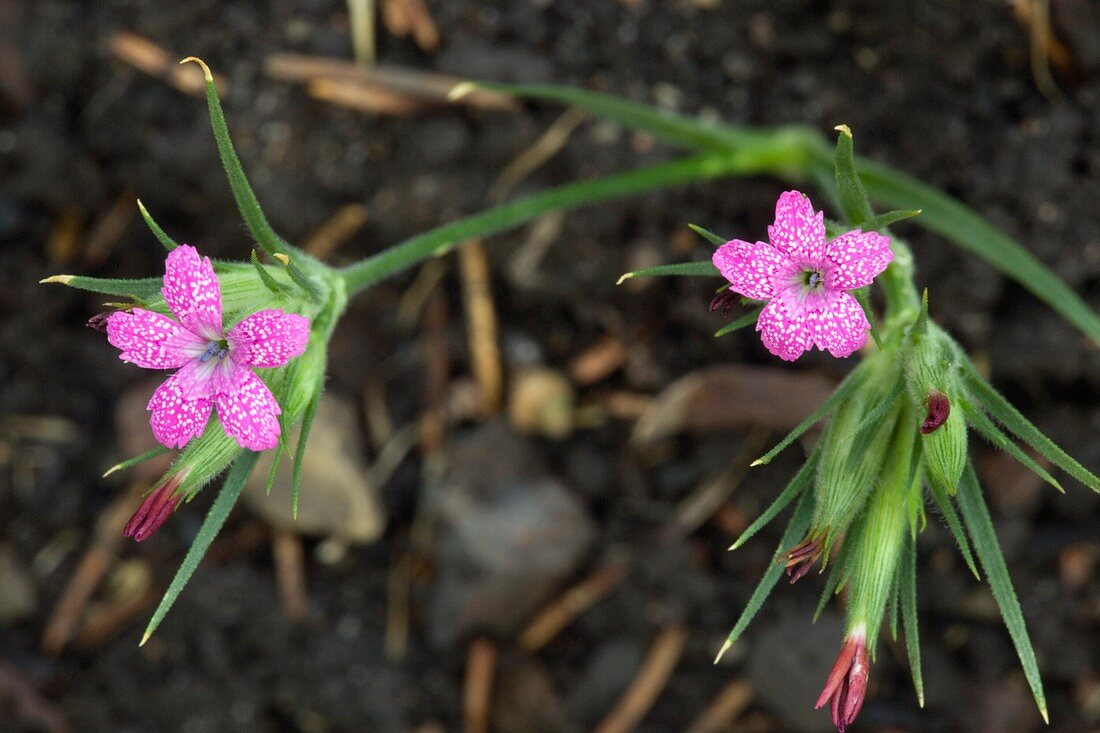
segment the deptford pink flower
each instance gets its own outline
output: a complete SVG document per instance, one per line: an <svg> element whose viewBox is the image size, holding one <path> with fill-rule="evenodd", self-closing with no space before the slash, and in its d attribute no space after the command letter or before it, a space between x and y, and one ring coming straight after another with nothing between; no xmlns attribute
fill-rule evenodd
<svg viewBox="0 0 1100 733"><path fill-rule="evenodd" d="M768 228L769 243L733 240L721 246L713 256L713 264L731 284L730 289L750 299L768 301L759 316L756 328L769 352L791 362L814 346L837 357L847 357L865 344L870 325L858 301L848 292L868 285L887 267L893 258L888 238L878 233L853 230L827 242L823 213L815 211L808 197L796 190L781 194L776 206L775 223Z"/></svg>
<svg viewBox="0 0 1100 733"><path fill-rule="evenodd" d="M925 402L927 409L927 415L919 430L923 434L930 434L942 426L948 419L950 412L950 402L947 396L937 390L933 389L928 392Z"/></svg>
<svg viewBox="0 0 1100 733"><path fill-rule="evenodd" d="M306 318L277 309L263 310L248 316L223 333L220 287L209 259L200 256L193 246L182 245L168 253L162 291L166 304L178 320L140 308L112 313L107 322L108 341L121 350L121 359L149 369L178 369L155 391L146 408L152 412L150 424L157 441L170 448L180 448L204 431L212 410L216 408L223 430L243 447L256 451L274 448L278 442L280 408L270 390L252 369L278 367L304 352L309 336L310 322Z"/></svg>
<svg viewBox="0 0 1100 733"><path fill-rule="evenodd" d="M853 723L861 709L866 695L869 672L869 659L865 641L866 633L864 626L858 626L848 634L836 661L828 677L824 688L814 708L819 709L827 702L831 702L831 713L832 721L839 733L844 733L847 727Z"/></svg>
<svg viewBox="0 0 1100 733"><path fill-rule="evenodd" d="M176 493L182 478L179 474L173 474L160 486L147 495L138 509L123 528L123 536L130 537L139 542L144 541L163 525L177 507L182 497Z"/></svg>
<svg viewBox="0 0 1100 733"><path fill-rule="evenodd" d="M822 556L824 552L824 543L826 532L822 531L804 540L785 553L785 568L791 584L795 583L807 574L812 567Z"/></svg>

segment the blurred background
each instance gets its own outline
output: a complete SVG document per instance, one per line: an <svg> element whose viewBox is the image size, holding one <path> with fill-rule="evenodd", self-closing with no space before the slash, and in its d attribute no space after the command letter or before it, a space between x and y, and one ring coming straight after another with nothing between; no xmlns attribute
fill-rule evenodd
<svg viewBox="0 0 1100 733"><path fill-rule="evenodd" d="M456 78L566 83L727 122L852 127L859 151L953 193L1028 247L1095 306L1100 304L1100 9L1090 0L871 2L688 0L380 0L370 3L327 1L0 0L0 731L582 732L828 732L828 715L811 707L841 644L841 613L835 605L811 626L822 578L779 587L746 636L715 666L713 658L771 557L779 525L732 554L725 549L795 472L803 446L750 473L746 464L810 410L850 366L816 353L789 367L768 356L751 329L714 340L723 319L706 310L717 280L614 281L638 266L710 257L710 246L686 229L688 221L728 236L762 237L782 185L774 180L723 180L549 216L390 280L354 301L334 340L329 385L305 470L301 521L290 522L287 488L250 490L157 634L139 649L141 633L214 495L210 487L143 545L121 540L120 528L164 465L99 478L107 467L148 448L149 372L122 364L103 336L83 326L106 299L36 282L58 272L127 277L161 275L164 254L137 214L137 196L170 234L212 256L243 259L251 249L220 167L197 77L177 59L200 55L216 72L234 141L275 229L325 260L342 264L507 198L671 157L651 139L561 108L482 97L451 105L444 94ZM883 643L857 731L1100 731L1100 499L1072 481L1063 497L981 442L973 447L1046 682L1052 724L1043 727L988 589L971 578L936 516L921 538L920 601L927 707L917 708L902 644ZM934 312L1030 418L1093 471L1100 467L1100 356L1086 338L989 266L906 224Z"/></svg>

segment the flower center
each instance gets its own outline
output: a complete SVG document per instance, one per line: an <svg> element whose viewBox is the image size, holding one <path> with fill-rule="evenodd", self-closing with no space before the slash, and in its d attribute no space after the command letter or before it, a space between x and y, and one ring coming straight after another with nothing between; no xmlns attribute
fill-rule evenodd
<svg viewBox="0 0 1100 733"><path fill-rule="evenodd" d="M227 340L223 339L211 342L199 359L200 363L205 363L213 358L220 360L229 353L229 346Z"/></svg>
<svg viewBox="0 0 1100 733"><path fill-rule="evenodd" d="M816 270L805 270L802 275L803 283L808 289L818 289L823 287L823 278L821 273Z"/></svg>

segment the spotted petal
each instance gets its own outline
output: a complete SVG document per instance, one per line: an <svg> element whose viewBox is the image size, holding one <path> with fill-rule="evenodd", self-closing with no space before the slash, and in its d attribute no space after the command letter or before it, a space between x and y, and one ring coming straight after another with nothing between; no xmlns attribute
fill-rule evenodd
<svg viewBox="0 0 1100 733"><path fill-rule="evenodd" d="M286 313L278 309L269 309L252 314L231 328L228 334L232 359L241 365L264 368L279 367L290 359L300 355L305 350L309 337L310 321L299 315Z"/></svg>
<svg viewBox="0 0 1100 733"><path fill-rule="evenodd" d="M768 300L775 296L777 290L776 281L787 276L797 267L787 256L771 245L763 242L751 243L739 240L733 240L721 246L715 252L712 259L714 265L731 284L730 289L745 297L757 300Z"/></svg>
<svg viewBox="0 0 1100 733"><path fill-rule="evenodd" d="M845 292L835 292L827 306L818 311L812 311L807 314L807 324L815 345L835 357L842 358L847 357L864 346L870 326L862 307L853 296Z"/></svg>
<svg viewBox="0 0 1100 733"><path fill-rule="evenodd" d="M204 346L200 339L178 323L163 315L135 307L131 312L119 311L112 313L106 321L108 341L121 351L120 358L144 368L155 369L168 369L181 366L193 358Z"/></svg>
<svg viewBox="0 0 1100 733"><path fill-rule="evenodd" d="M783 193L777 201L774 224L768 227L769 240L772 245L801 265L815 268L823 263L826 251L826 235L823 213L815 211L809 198L797 191L788 191Z"/></svg>
<svg viewBox="0 0 1100 733"><path fill-rule="evenodd" d="M154 393L146 408L152 412L150 423L154 435L158 442L170 448L181 448L193 438L202 434L209 418L212 406L211 399L201 398L192 400L185 398L178 379L174 375L166 380Z"/></svg>
<svg viewBox="0 0 1100 733"><path fill-rule="evenodd" d="M277 418L281 411L274 397L264 382L252 372L246 370L246 375L237 391L218 395L215 399L219 418L226 433L235 439L242 447L255 451L267 450L276 447L281 429Z"/></svg>
<svg viewBox="0 0 1100 733"><path fill-rule="evenodd" d="M833 266L828 271L826 286L833 289L850 290L867 286L889 265L893 257L889 238L876 232L866 232L856 229L841 235L829 242L826 248L826 256Z"/></svg>
<svg viewBox="0 0 1100 733"><path fill-rule="evenodd" d="M222 320L220 287L209 258L201 257L193 246L181 245L168 254L162 292L168 307L177 316L181 323L196 334L210 341L219 340L222 335Z"/></svg>
<svg viewBox="0 0 1100 733"><path fill-rule="evenodd" d="M784 297L777 297L769 302L762 310L758 319L756 330L760 332L762 342L771 353L787 361L793 361L812 346L812 336L807 324L807 315L795 302Z"/></svg>

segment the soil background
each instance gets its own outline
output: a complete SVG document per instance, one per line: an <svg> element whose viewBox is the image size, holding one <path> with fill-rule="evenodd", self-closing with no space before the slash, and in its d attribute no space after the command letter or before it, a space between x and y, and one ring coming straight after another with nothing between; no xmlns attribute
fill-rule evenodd
<svg viewBox="0 0 1100 733"><path fill-rule="evenodd" d="M545 104L503 114L449 107L418 115L378 116L333 106L264 73L264 58L279 51L352 58L346 6L337 0L190 2L5 0L0 9L0 571L0 731L457 731L463 728L463 693L472 638L485 638L498 655L489 726L497 732L593 730L636 674L653 640L686 628L684 651L638 733L682 731L734 680L754 690L725 731L826 731L827 715L810 707L841 642L837 609L810 625L822 578L780 586L747 634L719 666L713 656L768 563L778 524L734 554L725 547L796 471L801 447L747 476L711 519L684 535L661 534L681 504L765 431L777 438L765 415L637 446L629 405L704 367L756 365L767 372L738 372L750 390L763 373L802 382L841 378L850 365L815 354L792 366L776 364L750 330L715 340L722 319L706 310L715 282L670 280L615 287L617 275L637 265L709 257L708 244L684 233L689 221L730 236L762 236L782 184L771 179L718 181L579 209L557 221L534 274L517 275L516 254L541 234L529 227L487 241L508 385L538 364L573 380L582 423L563 437L517 437L506 424L467 419L450 426L444 449L476 475L519 453L540 467L520 482L551 482L584 517L573 562L507 603L492 595L472 618L461 602L464 575L447 563L477 540L445 528L413 558L405 653L385 653L392 574L409 551L414 520L425 515L426 463L416 449L380 485L386 533L366 546L305 538L308 619L290 621L281 601L267 524L242 506L151 643L137 647L150 605L171 578L214 493L208 488L145 544L124 543L87 611L114 613L56 654L42 650L42 630L96 534L97 521L135 479L99 476L128 454L119 405L149 378L83 325L104 299L36 281L56 272L143 278L162 272L163 251L130 208L138 196L167 231L214 257L244 258L250 247L219 164L203 102L118 60L109 43L119 30L138 34L178 57L198 55L229 83L224 103L238 151L276 230L302 243L342 206L362 204L368 219L331 258L344 263L481 208L496 176L563 113ZM1068 61L1055 71L1056 97L1035 81L1028 28L1001 2L541 0L506 2L427 1L442 41L431 53L380 28L377 55L386 63L474 78L568 84L741 123L852 127L859 150L955 195L1026 246L1096 307L1100 304L1100 21L1091 3L1053 0L1053 29ZM973 581L935 517L921 540L919 591L928 703L917 707L901 642L881 645L868 702L853 730L1083 733L1100 729L1099 498L1072 481L1056 496L979 442L973 446L1043 672L1052 718L1044 727L986 587ZM989 369L995 383L1085 466L1100 469L1100 358L1095 346L1019 286L917 226L905 225L936 317ZM430 401L430 329L443 334L449 388L471 382L461 283L451 255L427 314L409 326L398 315L416 272L389 280L353 302L334 343L328 389L363 423L377 393L396 427L415 426ZM613 125L588 121L514 195L670 158L673 151ZM573 584L622 556L626 576L539 651L523 652L507 607L540 609ZM608 339L621 347L620 363L588 384L576 380L572 360ZM552 531L520 558L536 567L558 541ZM377 461L381 446L366 437L351 449L367 464Z"/></svg>

